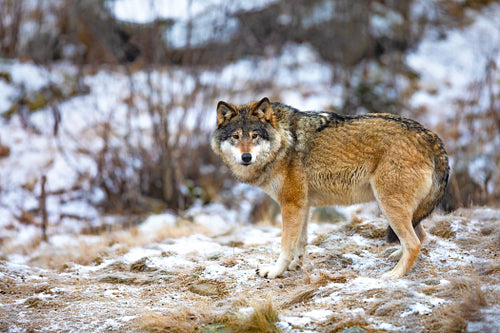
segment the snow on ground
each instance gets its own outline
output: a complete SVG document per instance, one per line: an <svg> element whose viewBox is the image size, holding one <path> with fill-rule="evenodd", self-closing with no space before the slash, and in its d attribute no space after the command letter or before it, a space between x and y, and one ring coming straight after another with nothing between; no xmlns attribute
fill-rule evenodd
<svg viewBox="0 0 500 333"><path fill-rule="evenodd" d="M346 326L360 326L367 330L418 332L428 328L439 311L466 299L468 290L479 284L488 305L479 310L480 315L468 325L468 332L499 332L497 324L500 319L500 267L497 259L500 254L500 210L484 208L460 210L450 215L436 214L425 222L428 238L416 264L406 277L396 280L379 279L380 275L394 266L395 262L386 258L397 246L386 243L384 236L386 221L374 213L373 205L360 206L350 210L348 221L332 224L327 222L310 224L307 254L301 270L287 273L281 278L270 280L256 276L255 269L273 262L279 254L280 229L276 226L235 225L230 231L183 220L169 214L153 215L142 225L120 234L105 234L97 236L50 237L48 243L28 249L22 254L4 254L0 263L0 330L12 332L31 330L46 332L57 330L68 331L124 331L145 329L140 324L153 313L167 316L173 311L189 308L195 318L199 312L211 313L215 319L217 314L252 311L251 305L271 298L279 313L278 327L285 332L314 332ZM200 327L214 323L210 321L198 321Z"/></svg>

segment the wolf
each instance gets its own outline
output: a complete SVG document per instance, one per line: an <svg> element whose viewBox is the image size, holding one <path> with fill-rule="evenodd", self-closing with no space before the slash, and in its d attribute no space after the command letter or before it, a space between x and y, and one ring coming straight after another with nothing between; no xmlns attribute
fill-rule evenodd
<svg viewBox="0 0 500 333"><path fill-rule="evenodd" d="M449 175L448 157L442 141L438 136L415 121L392 114L341 115L333 112L302 111L277 102L271 103L267 97L259 101L237 106L220 100L217 106L216 128L211 139L211 147L240 181L260 187L281 206L282 221L281 251L276 264L256 269L257 274L263 277L274 278L281 276L286 270L295 270L300 267L307 241L307 227L310 206L348 205L376 200L379 206L389 221L389 240L401 242L401 248L390 256L400 259L394 268L380 277L385 278L399 278L406 274L415 263L426 234L420 222L429 215L444 195Z"/></svg>

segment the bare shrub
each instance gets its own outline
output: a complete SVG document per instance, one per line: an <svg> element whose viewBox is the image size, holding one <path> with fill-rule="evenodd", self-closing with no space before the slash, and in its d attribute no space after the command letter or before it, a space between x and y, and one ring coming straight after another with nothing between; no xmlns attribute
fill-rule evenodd
<svg viewBox="0 0 500 333"><path fill-rule="evenodd" d="M9 57L13 57L17 55L21 26L23 19L23 14L24 0L5 0L0 3L0 55Z"/></svg>

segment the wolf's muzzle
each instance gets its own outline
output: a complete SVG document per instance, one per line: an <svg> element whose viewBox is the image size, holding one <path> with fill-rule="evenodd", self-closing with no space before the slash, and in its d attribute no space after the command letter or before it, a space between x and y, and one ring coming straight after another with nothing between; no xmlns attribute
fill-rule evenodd
<svg viewBox="0 0 500 333"><path fill-rule="evenodd" d="M242 154L241 158L243 162L244 165L246 165L250 164L252 159L252 155L249 153L246 153Z"/></svg>

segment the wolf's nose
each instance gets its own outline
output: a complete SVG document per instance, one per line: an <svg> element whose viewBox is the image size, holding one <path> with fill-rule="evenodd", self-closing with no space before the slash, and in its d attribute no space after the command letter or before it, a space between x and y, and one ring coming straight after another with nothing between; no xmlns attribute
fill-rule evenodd
<svg viewBox="0 0 500 333"><path fill-rule="evenodd" d="M241 157L243 162L246 163L247 163L251 162L252 158L252 155L249 153L243 153Z"/></svg>

